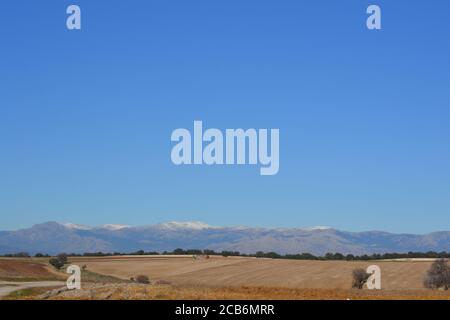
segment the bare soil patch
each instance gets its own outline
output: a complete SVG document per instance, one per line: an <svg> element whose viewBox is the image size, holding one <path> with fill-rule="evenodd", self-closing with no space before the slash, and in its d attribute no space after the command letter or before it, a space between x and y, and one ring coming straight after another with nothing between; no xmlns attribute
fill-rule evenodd
<svg viewBox="0 0 450 320"><path fill-rule="evenodd" d="M50 280L59 280L60 278L56 272L52 270L49 266L44 263L32 260L33 259L0 259L0 280L7 281L27 281Z"/></svg>

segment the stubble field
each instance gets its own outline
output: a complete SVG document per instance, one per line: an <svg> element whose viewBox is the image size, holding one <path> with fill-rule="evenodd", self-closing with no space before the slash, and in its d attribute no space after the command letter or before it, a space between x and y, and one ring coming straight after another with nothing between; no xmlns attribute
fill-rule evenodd
<svg viewBox="0 0 450 320"><path fill-rule="evenodd" d="M99 273L118 277L124 279L129 279L138 275L146 275L152 280L163 280L168 281L175 285L190 286L226 287L233 286L268 287L327 289L351 289L351 278L352 270L356 268L366 268L372 264L378 265L382 272L382 288L388 290L423 290L423 278L431 263L430 261L419 262L405 261L400 262L392 261L360 262L334 261L309 261L247 258L243 257L212 257L208 259L199 258L195 260L190 257L160 257L156 256L140 257L124 256L126 257L84 258L72 258L73 263L87 266L89 270Z"/></svg>

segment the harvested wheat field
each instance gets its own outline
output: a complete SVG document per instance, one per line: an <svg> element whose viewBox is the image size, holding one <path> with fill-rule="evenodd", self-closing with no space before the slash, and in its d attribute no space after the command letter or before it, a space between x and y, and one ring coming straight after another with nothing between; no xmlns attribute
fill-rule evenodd
<svg viewBox="0 0 450 320"><path fill-rule="evenodd" d="M351 289L351 278L352 270L359 267L365 268L370 265L375 264L381 268L382 274L382 289L387 290L423 290L423 278L432 261L381 261L359 262L335 261L314 261L263 259L240 257L221 257L215 256L208 259L199 258L195 261L192 257L148 256L123 256L119 257L71 258L71 262L81 265L86 265L89 270L97 273L109 275L124 279L129 279L138 275L146 275L152 280L162 280L167 281L176 286L225 287L264 287L302 289Z"/></svg>

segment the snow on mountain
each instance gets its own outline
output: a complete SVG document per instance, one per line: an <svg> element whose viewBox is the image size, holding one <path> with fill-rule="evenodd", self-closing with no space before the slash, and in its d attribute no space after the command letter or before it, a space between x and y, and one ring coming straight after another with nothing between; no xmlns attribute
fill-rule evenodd
<svg viewBox="0 0 450 320"><path fill-rule="evenodd" d="M312 226L314 227L305 228L305 230L315 231L328 230L332 229L332 227L326 226Z"/></svg>
<svg viewBox="0 0 450 320"><path fill-rule="evenodd" d="M85 231L97 229L104 229L112 231L120 230L126 228L130 228L130 226L128 225L114 224L107 224L97 227L90 226L81 224L69 223L64 223L66 224L62 224L67 228L73 230L83 230Z"/></svg>
<svg viewBox="0 0 450 320"><path fill-rule="evenodd" d="M66 228L74 230L92 230L93 228L89 226L80 224L68 223L64 223L66 224L63 224Z"/></svg>
<svg viewBox="0 0 450 320"><path fill-rule="evenodd" d="M198 230L211 229L218 228L209 225L205 223L196 221L188 221L184 222L170 221L172 222L163 223L158 225L159 227L172 230L179 229L187 229Z"/></svg>
<svg viewBox="0 0 450 320"><path fill-rule="evenodd" d="M132 226L127 225L117 224L106 224L101 227L104 229L106 229L112 231L121 230L126 228L130 228Z"/></svg>

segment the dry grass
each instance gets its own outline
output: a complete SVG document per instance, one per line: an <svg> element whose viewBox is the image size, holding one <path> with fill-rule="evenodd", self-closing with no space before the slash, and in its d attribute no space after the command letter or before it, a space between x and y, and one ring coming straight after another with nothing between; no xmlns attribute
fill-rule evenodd
<svg viewBox="0 0 450 320"><path fill-rule="evenodd" d="M413 290L407 291L387 291L383 290L379 291L332 289L301 289L246 287L225 287L221 288L205 287L186 287L158 286L130 284L115 284L117 285L88 286L79 291L69 291L50 299L63 300L151 300L246 300L250 299L263 300L374 300L379 300L383 299L396 300L433 300L437 299L444 300L450 300L450 292L436 291Z"/></svg>
<svg viewBox="0 0 450 320"><path fill-rule="evenodd" d="M2 299L4 300L31 300L36 299L40 295L50 290L56 289L58 287L41 287L37 288L32 288L22 289L15 291L11 293L7 296Z"/></svg>

